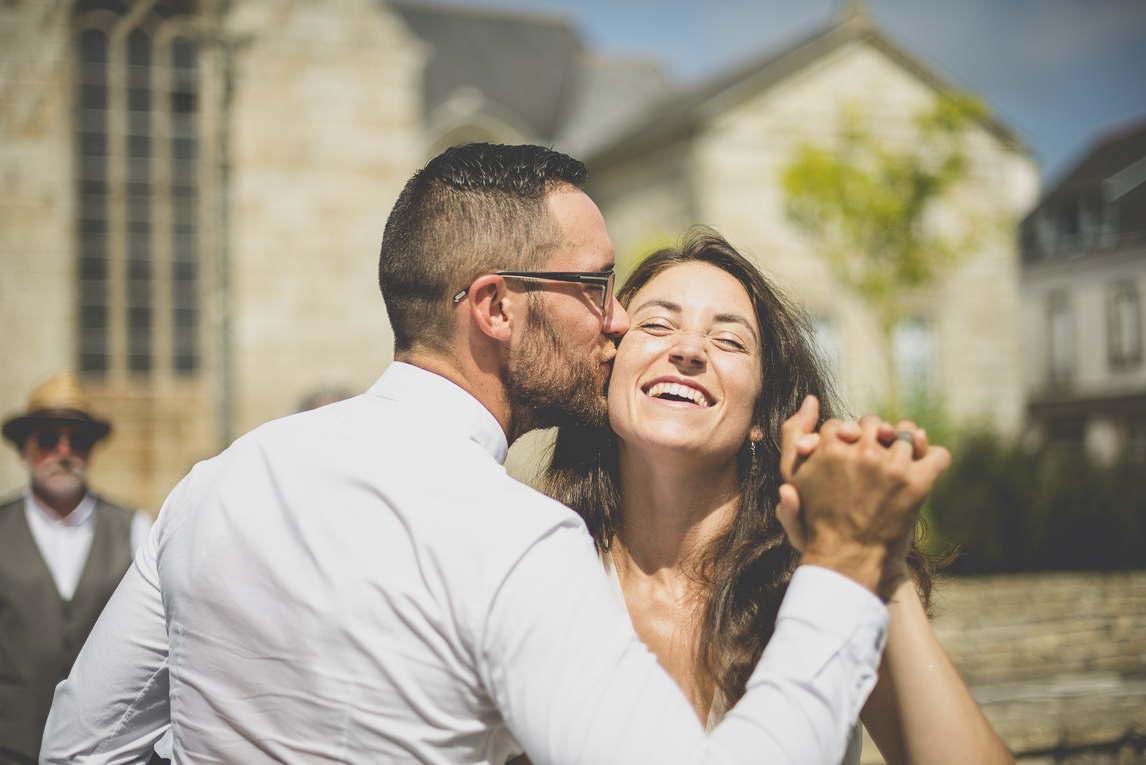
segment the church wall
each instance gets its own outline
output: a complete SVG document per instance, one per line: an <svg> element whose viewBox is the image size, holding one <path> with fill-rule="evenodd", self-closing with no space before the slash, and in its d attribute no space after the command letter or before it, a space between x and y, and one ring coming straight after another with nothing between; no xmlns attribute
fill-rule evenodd
<svg viewBox="0 0 1146 765"><path fill-rule="evenodd" d="M92 485L125 504L157 511L165 495L197 460L214 455L227 441L266 420L294 412L306 395L328 387L359 393L373 382L392 356L392 340L376 281L376 258L385 219L402 184L423 161L419 98L423 48L387 8L364 0L331 0L303 3L239 0L215 26L210 2L188 31L200 41L200 367L190 378L159 368L146 378L114 371L84 381L98 413L114 423L113 434L97 448L92 465ZM76 250L71 3L44 0L0 5L0 321L4 337L0 376L0 414L21 408L31 388L46 375L76 366ZM0 492L18 489L27 479L13 449L0 449ZM157 326L157 359L165 358L163 326ZM162 296L157 321L165 321ZM156 278L163 284L162 256Z"/></svg>
<svg viewBox="0 0 1146 765"><path fill-rule="evenodd" d="M388 9L365 0L325 0L321 2L277 2L246 0L225 20L227 34L238 43L233 61L234 98L226 125L232 160L229 251L233 276L231 302L234 437L266 421L296 411L304 397L325 387L360 393L378 377L392 356L392 338L377 285L376 258L386 217L403 183L420 164L420 79L423 51Z"/></svg>
<svg viewBox="0 0 1146 765"><path fill-rule="evenodd" d="M22 2L0 4L0 329L0 416L22 407L32 386L43 378L72 364L74 307L71 138L70 99L69 9L64 2ZM6 440L0 451L0 496L24 485L27 477Z"/></svg>
<svg viewBox="0 0 1146 765"><path fill-rule="evenodd" d="M805 236L786 220L780 175L796 146L807 140L829 145L836 136L843 108L857 108L889 144L911 141L912 118L932 103L933 92L925 83L870 45L846 46L762 94L717 114L696 139L696 184L700 219L716 225L736 244L745 248L806 303L808 309L826 322L839 350L838 371L841 393L856 413L880 406L887 377L879 350L879 334L873 313L834 279ZM905 297L909 313L928 317L933 326L934 378L950 415L957 421L985 418L1006 432L1015 433L1021 421L1023 397L1019 365L1017 253L1013 237L1014 223L1036 201L1037 173L1031 160L978 127L968 137L969 177L943 204L934 223L946 230L963 231L967 220L975 220L975 247L930 291Z"/></svg>
<svg viewBox="0 0 1146 765"><path fill-rule="evenodd" d="M32 388L48 375L77 366L77 244L74 118L75 74L71 2L27 2L5 5L0 11L0 94L0 174L2 186L0 208L0 319L4 340L0 372L0 410L5 414L22 408ZM178 379L162 364L147 377L130 376L116 365L109 374L83 379L96 415L113 423L112 434L96 447L90 469L91 486L119 503L157 512L164 497L195 461L214 453L218 447L211 391L212 361L209 327L204 328L200 374ZM0 454L0 494L24 486L28 478L15 453L7 444ZM203 254L201 285L211 283L212 232L209 224L200 226ZM211 149L206 146L202 186L204 223L211 219ZM157 360L170 351L161 334L167 301L161 297L157 303ZM204 105L211 102L209 45L202 53ZM123 73L113 66L110 72L114 88L121 88ZM210 324L209 294L203 294L203 323ZM161 263L155 279L163 280ZM210 106L204 106L206 120L210 118Z"/></svg>

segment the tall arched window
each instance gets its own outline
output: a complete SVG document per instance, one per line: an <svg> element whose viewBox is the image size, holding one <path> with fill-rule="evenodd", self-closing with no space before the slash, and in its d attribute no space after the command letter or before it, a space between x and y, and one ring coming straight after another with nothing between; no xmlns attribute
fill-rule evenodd
<svg viewBox="0 0 1146 765"><path fill-rule="evenodd" d="M108 36L100 30L88 29L79 35L78 107L77 112L78 142L79 228L79 367L83 372L104 373L109 369L109 278L108 89Z"/></svg>
<svg viewBox="0 0 1146 765"><path fill-rule="evenodd" d="M198 156L197 103L197 53L192 41L180 38L171 45L171 154L172 260L171 275L173 347L172 368L179 373L192 373L199 367L198 334L199 327L198 286L198 204L196 162Z"/></svg>
<svg viewBox="0 0 1146 765"><path fill-rule="evenodd" d="M200 273L200 97L197 7L194 0L81 0L75 5L78 276L78 367L85 375L148 378L159 372L183 376L195 374L201 366Z"/></svg>

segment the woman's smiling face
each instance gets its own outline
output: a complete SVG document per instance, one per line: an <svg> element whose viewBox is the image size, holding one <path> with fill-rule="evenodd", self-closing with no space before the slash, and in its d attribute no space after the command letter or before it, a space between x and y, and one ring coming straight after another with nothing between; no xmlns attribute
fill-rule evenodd
<svg viewBox="0 0 1146 765"><path fill-rule="evenodd" d="M674 266L654 277L634 294L628 306L632 327L619 346L609 387L609 406L611 426L625 446L695 452L722 460L733 459L750 432L754 404L762 388L760 332L757 317L747 291L734 277L711 264L692 262Z"/></svg>

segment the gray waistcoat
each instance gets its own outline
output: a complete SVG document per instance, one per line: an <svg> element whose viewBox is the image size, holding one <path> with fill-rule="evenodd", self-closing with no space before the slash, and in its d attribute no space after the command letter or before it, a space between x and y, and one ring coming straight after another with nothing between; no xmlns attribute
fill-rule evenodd
<svg viewBox="0 0 1146 765"><path fill-rule="evenodd" d="M63 601L35 542L25 516L23 497L0 507L0 763L35 763L38 759L43 728L50 709L56 684L65 679L94 623L132 561L130 538L132 514L97 498L92 546L72 601Z"/></svg>

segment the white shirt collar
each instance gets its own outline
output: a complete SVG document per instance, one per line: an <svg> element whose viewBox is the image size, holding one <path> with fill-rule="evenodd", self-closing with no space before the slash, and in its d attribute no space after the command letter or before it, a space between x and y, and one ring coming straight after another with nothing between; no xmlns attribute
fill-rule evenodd
<svg viewBox="0 0 1146 765"><path fill-rule="evenodd" d="M25 502L27 507L41 516L46 523L61 527L76 527L87 522L92 518L96 503L95 495L88 491L77 507L70 514L60 519L56 512L45 506L33 493L29 486L25 491Z"/></svg>
<svg viewBox="0 0 1146 765"><path fill-rule="evenodd" d="M499 464L504 464L508 451L506 435L493 414L472 395L451 381L433 372L402 362L393 362L379 380L366 393L403 402L419 407L419 416L424 416L428 424L432 422L439 428L461 431L468 438L479 444L493 456Z"/></svg>

